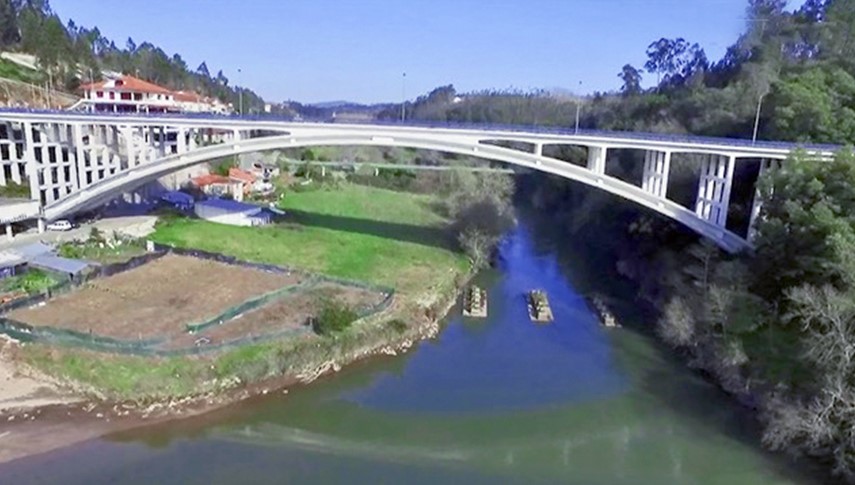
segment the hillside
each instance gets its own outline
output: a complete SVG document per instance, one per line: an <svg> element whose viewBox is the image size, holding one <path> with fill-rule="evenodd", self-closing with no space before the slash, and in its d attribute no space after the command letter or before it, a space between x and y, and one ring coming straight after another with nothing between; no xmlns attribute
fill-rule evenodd
<svg viewBox="0 0 855 485"><path fill-rule="evenodd" d="M47 89L48 76L37 70L33 70L0 57L0 106L36 108L65 108L74 104L79 98L73 94L54 89Z"/></svg>

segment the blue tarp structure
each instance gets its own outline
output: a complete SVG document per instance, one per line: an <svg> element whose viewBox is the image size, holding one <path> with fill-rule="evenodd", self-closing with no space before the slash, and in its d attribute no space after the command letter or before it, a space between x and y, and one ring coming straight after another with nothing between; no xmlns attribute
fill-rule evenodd
<svg viewBox="0 0 855 485"><path fill-rule="evenodd" d="M79 274L88 267L88 264L79 260L65 258L48 254L43 254L32 259L29 263L30 266L45 270L66 274L73 278Z"/></svg>

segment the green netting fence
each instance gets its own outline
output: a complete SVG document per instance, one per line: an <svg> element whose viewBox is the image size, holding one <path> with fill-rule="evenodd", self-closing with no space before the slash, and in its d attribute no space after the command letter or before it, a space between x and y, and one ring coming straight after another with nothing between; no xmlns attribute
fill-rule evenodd
<svg viewBox="0 0 855 485"><path fill-rule="evenodd" d="M258 297L250 299L229 308L216 316L199 323L193 324L187 324L185 327L187 333L193 334L214 326L219 325L232 320L237 316L292 294L312 288L317 284L317 278L308 278L300 283L274 290Z"/></svg>
<svg viewBox="0 0 855 485"><path fill-rule="evenodd" d="M298 273L306 278L299 283L275 290L233 306L202 322L185 325L185 333L194 334L218 325L226 325L240 315L299 292L310 290L322 283L330 283L378 292L385 296L378 304L358 310L357 315L362 318L384 311L392 304L395 289L363 282L310 273L302 270L274 265L246 262L233 257L203 251L156 245L154 252L132 258L125 262L103 266L76 281L67 281L41 294L31 296L0 306L0 313L5 313L14 309L37 305L95 279L110 276L139 267L170 253L277 273ZM125 340L49 326L34 326L5 317L0 317L0 331L18 340L81 348L94 351L146 356L171 356L194 355L235 348L245 345L311 332L310 327L294 327L276 330L256 335L250 335L222 342L175 349L164 348L170 343L168 336L147 339Z"/></svg>

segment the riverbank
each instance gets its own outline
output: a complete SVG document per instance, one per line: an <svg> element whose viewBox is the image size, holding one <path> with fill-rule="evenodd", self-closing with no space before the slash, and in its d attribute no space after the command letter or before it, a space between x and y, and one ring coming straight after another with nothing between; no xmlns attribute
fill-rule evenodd
<svg viewBox="0 0 855 485"><path fill-rule="evenodd" d="M224 226L196 220L172 220L160 226L152 239L181 247L215 250L234 257L323 271L330 276L355 278L396 288L394 303L386 310L354 322L346 331L329 336L311 334L248 345L206 357L143 357L111 354L32 343L17 347L13 360L56 378L70 395L85 398L79 405L24 409L1 417L0 438L7 430L17 444L0 455L2 461L41 452L106 433L162 420L204 413L253 396L305 384L372 356L398 354L439 332L439 321L455 303L459 291L469 278L467 260L449 245L443 219L430 211L431 198L370 188L349 186L339 190L295 194L287 202L300 207L300 219L265 229ZM45 429L55 428L55 440Z"/></svg>

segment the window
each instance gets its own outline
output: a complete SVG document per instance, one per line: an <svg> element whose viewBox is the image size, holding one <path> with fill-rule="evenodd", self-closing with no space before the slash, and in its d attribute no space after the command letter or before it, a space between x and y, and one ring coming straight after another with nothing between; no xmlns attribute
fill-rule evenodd
<svg viewBox="0 0 855 485"><path fill-rule="evenodd" d="M109 95L109 99L115 99L115 94L114 92L110 92Z"/></svg>
<svg viewBox="0 0 855 485"><path fill-rule="evenodd" d="M131 93L127 92L123 92L119 94L122 100L131 100Z"/></svg>
<svg viewBox="0 0 855 485"><path fill-rule="evenodd" d="M98 91L97 90L96 95L98 98L102 98L104 93L102 92L104 91Z"/></svg>

